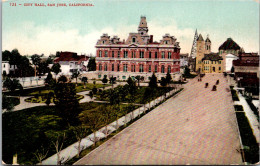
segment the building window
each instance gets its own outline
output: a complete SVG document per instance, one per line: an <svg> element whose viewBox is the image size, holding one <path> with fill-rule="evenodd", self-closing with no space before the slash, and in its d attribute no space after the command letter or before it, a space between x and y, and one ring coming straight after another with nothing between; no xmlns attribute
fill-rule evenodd
<svg viewBox="0 0 260 166"><path fill-rule="evenodd" d="M171 66L168 66L168 73L171 73Z"/></svg>
<svg viewBox="0 0 260 166"><path fill-rule="evenodd" d="M155 68L154 72L157 73L157 65L155 65Z"/></svg>
<svg viewBox="0 0 260 166"><path fill-rule="evenodd" d="M112 56L114 59L114 51L112 51Z"/></svg>
<svg viewBox="0 0 260 166"><path fill-rule="evenodd" d="M156 51L155 53L155 59L157 59L158 58L157 53Z"/></svg>
<svg viewBox="0 0 260 166"><path fill-rule="evenodd" d="M5 65L4 63L4 67L5 69Z"/></svg>
<svg viewBox="0 0 260 166"><path fill-rule="evenodd" d="M140 58L144 58L144 51L140 51Z"/></svg>
<svg viewBox="0 0 260 166"><path fill-rule="evenodd" d="M98 75L98 78L101 78L101 75Z"/></svg>
<svg viewBox="0 0 260 166"><path fill-rule="evenodd" d="M99 51L99 57L102 57L102 51Z"/></svg>
<svg viewBox="0 0 260 166"><path fill-rule="evenodd" d="M136 52L134 51L132 51L132 58L136 58Z"/></svg>
<svg viewBox="0 0 260 166"><path fill-rule="evenodd" d="M117 67L117 71L120 71L120 64L118 64Z"/></svg>
<svg viewBox="0 0 260 166"><path fill-rule="evenodd" d="M122 76L122 79L126 79L126 76Z"/></svg>
<svg viewBox="0 0 260 166"><path fill-rule="evenodd" d="M151 72L151 65L149 65L149 72Z"/></svg>
<svg viewBox="0 0 260 166"><path fill-rule="evenodd" d="M221 69L221 67L219 67L219 72Z"/></svg>
<svg viewBox="0 0 260 166"><path fill-rule="evenodd" d="M99 64L99 71L102 71L102 64Z"/></svg>
<svg viewBox="0 0 260 166"><path fill-rule="evenodd" d="M171 52L168 52L168 59L171 59Z"/></svg>
<svg viewBox="0 0 260 166"><path fill-rule="evenodd" d="M151 51L150 53L149 51L149 57L151 60L152 55Z"/></svg>
<svg viewBox="0 0 260 166"><path fill-rule="evenodd" d="M106 41L102 41L103 45L105 42Z"/></svg>
<svg viewBox="0 0 260 166"><path fill-rule="evenodd" d="M114 64L112 64L112 71L114 71Z"/></svg>
<svg viewBox="0 0 260 166"><path fill-rule="evenodd" d="M118 58L120 58L120 51L118 51Z"/></svg>
<svg viewBox="0 0 260 166"><path fill-rule="evenodd" d="M165 41L165 44L168 44L168 41Z"/></svg>
<svg viewBox="0 0 260 166"><path fill-rule="evenodd" d="M136 38L134 36L132 39L132 43L135 43L136 42Z"/></svg>
<svg viewBox="0 0 260 166"><path fill-rule="evenodd" d="M104 71L107 71L107 64L105 64L104 69Z"/></svg>
<svg viewBox="0 0 260 166"><path fill-rule="evenodd" d="M123 67L123 71L126 72L127 72L127 64L124 64Z"/></svg>
<svg viewBox="0 0 260 166"><path fill-rule="evenodd" d="M108 57L108 51L105 51L105 57Z"/></svg>
<svg viewBox="0 0 260 166"><path fill-rule="evenodd" d="M135 72L135 65L132 65L131 68L131 72Z"/></svg>
<svg viewBox="0 0 260 166"><path fill-rule="evenodd" d="M165 52L163 50L162 55L162 59L165 59Z"/></svg>
<svg viewBox="0 0 260 166"><path fill-rule="evenodd" d="M143 72L143 66L142 63L139 67L139 72Z"/></svg>
<svg viewBox="0 0 260 166"><path fill-rule="evenodd" d="M164 71L165 69L163 64L161 67L161 73L162 73L166 72Z"/></svg>
<svg viewBox="0 0 260 166"><path fill-rule="evenodd" d="M221 61L219 61L219 64L221 64Z"/></svg>
<svg viewBox="0 0 260 166"><path fill-rule="evenodd" d="M124 51L124 58L128 58L128 51Z"/></svg>

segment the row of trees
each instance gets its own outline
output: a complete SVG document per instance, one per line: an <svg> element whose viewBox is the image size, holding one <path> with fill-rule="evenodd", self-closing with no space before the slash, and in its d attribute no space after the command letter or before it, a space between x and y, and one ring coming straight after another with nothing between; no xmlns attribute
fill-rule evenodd
<svg viewBox="0 0 260 166"><path fill-rule="evenodd" d="M43 75L49 71L48 65L53 63L54 55L50 55L46 60L43 60L43 55L44 54L40 55L35 54L31 56L32 62L33 65L34 63L35 68L32 67L30 62L27 56L22 56L17 49L13 49L11 52L7 50L3 51L2 54L2 60L5 61L9 61L10 66L11 65L15 65L16 67L14 71L12 72L11 70L10 76L19 77L25 77L39 75ZM5 75L6 75L6 73L2 73Z"/></svg>

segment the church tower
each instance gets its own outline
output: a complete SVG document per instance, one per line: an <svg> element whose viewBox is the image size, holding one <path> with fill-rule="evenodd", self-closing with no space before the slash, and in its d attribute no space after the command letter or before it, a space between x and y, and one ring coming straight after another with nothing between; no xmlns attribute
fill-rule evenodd
<svg viewBox="0 0 260 166"><path fill-rule="evenodd" d="M207 37L205 41L205 54L207 54L211 53L211 42L209 38L209 35L207 35Z"/></svg>
<svg viewBox="0 0 260 166"><path fill-rule="evenodd" d="M195 32L195 33L192 47L190 56L193 58L195 58L196 57L197 45L198 34L197 33L197 28Z"/></svg>
<svg viewBox="0 0 260 166"><path fill-rule="evenodd" d="M142 35L140 36L145 36L149 34L147 34L148 32L148 28L146 20L146 17L145 16L141 16L141 18L138 29L138 33Z"/></svg>
<svg viewBox="0 0 260 166"><path fill-rule="evenodd" d="M204 57L205 49L205 42L201 34L200 34L197 40L197 44L196 59L196 71L201 72L202 72L202 58Z"/></svg>

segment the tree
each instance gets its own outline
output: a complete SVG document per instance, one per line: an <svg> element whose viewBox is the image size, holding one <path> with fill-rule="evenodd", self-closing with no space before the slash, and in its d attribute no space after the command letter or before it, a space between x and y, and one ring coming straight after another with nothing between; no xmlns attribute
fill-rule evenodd
<svg viewBox="0 0 260 166"><path fill-rule="evenodd" d="M80 153L84 147L81 146L81 143L82 139L83 139L87 136L88 132L87 128L83 126L77 126L79 127L75 127L73 130L74 133L78 142L78 147L76 148L78 151L77 157L81 156L80 155Z"/></svg>
<svg viewBox="0 0 260 166"><path fill-rule="evenodd" d="M12 56L11 52L7 50L6 50L2 52L2 61L10 61L10 57Z"/></svg>
<svg viewBox="0 0 260 166"><path fill-rule="evenodd" d="M64 132L63 135L59 134L58 137L57 136L55 143L53 140L52 142L55 148L57 156L57 165L61 165L63 160L65 159L63 158L61 158L60 153L60 152L62 149L64 142L65 138L66 140L66 135Z"/></svg>
<svg viewBox="0 0 260 166"><path fill-rule="evenodd" d="M72 79L75 78L76 80L76 87L77 85L77 80L80 75L79 71L76 71L75 73L74 71L71 77Z"/></svg>
<svg viewBox="0 0 260 166"><path fill-rule="evenodd" d="M172 78L169 72L167 72L166 77L166 82L168 86L171 82L172 80Z"/></svg>
<svg viewBox="0 0 260 166"><path fill-rule="evenodd" d="M97 141L96 132L102 125L102 116L99 115L101 114L93 113L95 114L90 114L90 112L98 112L100 108L101 107L97 107L91 110L88 110L84 111L81 113L80 113L79 117L82 123L92 131L94 135L94 139L90 141L93 141L94 143L94 147Z"/></svg>
<svg viewBox="0 0 260 166"><path fill-rule="evenodd" d="M166 98L166 94L167 90L165 87L167 86L167 82L166 78L162 77L160 81L160 85L163 87L164 95L165 99Z"/></svg>
<svg viewBox="0 0 260 166"><path fill-rule="evenodd" d="M93 96L93 91L91 91L90 90L89 95L91 99L92 101L92 99L94 95Z"/></svg>
<svg viewBox="0 0 260 166"><path fill-rule="evenodd" d="M82 77L81 81L84 83L84 90L86 87L86 83L88 82L88 78L86 77Z"/></svg>
<svg viewBox="0 0 260 166"><path fill-rule="evenodd" d="M58 83L66 83L68 80L66 76L62 75L58 78Z"/></svg>
<svg viewBox="0 0 260 166"><path fill-rule="evenodd" d="M231 73L234 73L235 69L234 70L234 66L232 66L231 71Z"/></svg>
<svg viewBox="0 0 260 166"><path fill-rule="evenodd" d="M45 159L49 151L49 149L45 150L44 146L41 146L39 149L38 148L34 154L41 166L43 159Z"/></svg>
<svg viewBox="0 0 260 166"><path fill-rule="evenodd" d="M32 63L34 64L35 70L35 77L37 75L37 71L41 62L41 56L36 54L35 54L31 56Z"/></svg>
<svg viewBox="0 0 260 166"><path fill-rule="evenodd" d="M149 110L150 108L150 102L152 95L153 89L149 87L148 86L145 90L145 91L142 98L143 98L143 103L144 101L143 105L144 103L144 112L145 110L145 106L146 102L149 102Z"/></svg>
<svg viewBox="0 0 260 166"><path fill-rule="evenodd" d="M66 122L67 122L68 126L70 126L70 124L74 124L78 122L78 114L83 110L80 108L79 101L77 100L76 93L75 84L68 84L58 83L55 87L55 89L54 90L57 101L55 102L57 114Z"/></svg>
<svg viewBox="0 0 260 166"><path fill-rule="evenodd" d="M190 76L190 69L186 66L184 70L184 76L187 76L185 77Z"/></svg>
<svg viewBox="0 0 260 166"><path fill-rule="evenodd" d="M48 66L49 65L45 60L43 63L42 61L39 65L38 70L39 75L43 75L49 72L50 72L50 70Z"/></svg>
<svg viewBox="0 0 260 166"><path fill-rule="evenodd" d="M16 79L10 80L12 79L8 78L3 82L3 87L4 87L11 91L12 92L13 92L17 89L21 88L23 86L18 82L20 81Z"/></svg>
<svg viewBox="0 0 260 166"><path fill-rule="evenodd" d="M140 79L141 79L140 75L136 75L138 76L135 76L136 81L137 79L138 85L138 89L140 86Z"/></svg>
<svg viewBox="0 0 260 166"><path fill-rule="evenodd" d="M112 90L113 88L113 84L115 84L116 78L116 77L111 76L109 80L109 81L112 86Z"/></svg>
<svg viewBox="0 0 260 166"><path fill-rule="evenodd" d="M46 102L45 102L47 106L49 106L51 102L51 98L49 94L47 97L47 98Z"/></svg>
<svg viewBox="0 0 260 166"><path fill-rule="evenodd" d="M157 88L158 87L157 82L157 78L154 73L153 74L150 80L149 85L150 88Z"/></svg>
<svg viewBox="0 0 260 166"><path fill-rule="evenodd" d="M6 109L8 111L14 110L13 109L15 105L14 100L13 102L12 98L8 97L5 95L3 95L2 100L2 109Z"/></svg>
<svg viewBox="0 0 260 166"><path fill-rule="evenodd" d="M95 57L90 57L87 67L88 69L88 71L96 71L96 64Z"/></svg>
<svg viewBox="0 0 260 166"><path fill-rule="evenodd" d="M55 73L56 75L55 74L55 78L56 80L56 76L59 75L57 74L61 72L61 67L59 63L55 63L55 65L54 63L51 69L51 71Z"/></svg>
<svg viewBox="0 0 260 166"><path fill-rule="evenodd" d="M56 83L52 76L53 75L49 72L45 80L45 86L47 87L51 87L55 85ZM39 88L39 92L40 94L40 90Z"/></svg>
<svg viewBox="0 0 260 166"><path fill-rule="evenodd" d="M102 80L102 83L105 85L108 81L107 76L105 74Z"/></svg>

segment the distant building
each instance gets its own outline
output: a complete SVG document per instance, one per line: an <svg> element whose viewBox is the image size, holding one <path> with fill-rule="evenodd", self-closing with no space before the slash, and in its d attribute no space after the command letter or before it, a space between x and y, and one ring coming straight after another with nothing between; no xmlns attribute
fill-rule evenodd
<svg viewBox="0 0 260 166"><path fill-rule="evenodd" d="M188 66L188 60L189 54L187 53L185 54L180 54L180 67L183 67Z"/></svg>
<svg viewBox="0 0 260 166"><path fill-rule="evenodd" d="M239 58L238 60L234 60L233 63L235 75L236 80L237 80L239 88L240 87L251 88L255 88L255 91L258 91L259 85L259 55L256 53L241 53L239 54Z"/></svg>
<svg viewBox="0 0 260 166"><path fill-rule="evenodd" d="M218 53L212 53L211 50L211 42L208 36L207 37L205 41L204 40L201 34L200 34L197 40L197 44L196 61L196 72L205 73L222 73L223 71L223 58L218 55Z"/></svg>
<svg viewBox="0 0 260 166"><path fill-rule="evenodd" d="M148 28L146 20L146 17L142 16L139 25L137 33L130 33L127 39L122 41L121 42L117 36L111 38L107 34L103 34L96 44L96 58L97 70L98 78L102 78L104 75L117 77L117 79L126 80L129 76L133 77L138 75L143 76L145 80L149 80L149 78L154 72L158 78L164 77L168 71L173 77L180 73L180 48L179 43L175 37L169 34L165 34L159 42L153 41L153 35L148 35Z"/></svg>
<svg viewBox="0 0 260 166"><path fill-rule="evenodd" d="M219 54L223 59L224 70L222 71L227 72L229 72L231 70L232 66L232 61L238 59L239 52L242 51L242 50L238 44L234 41L233 40L232 38L228 38L219 48Z"/></svg>
<svg viewBox="0 0 260 166"><path fill-rule="evenodd" d="M87 71L87 66L89 59L89 57L85 55L77 55L77 53L71 52L60 52L59 57L58 56L55 60L54 58L54 63L59 63L61 66L61 73L65 75L69 75L77 71L81 72L83 71Z"/></svg>
<svg viewBox="0 0 260 166"><path fill-rule="evenodd" d="M2 74L6 73L5 74L7 75L14 72L15 70L16 68L17 70L17 66L15 65L11 65L10 66L9 61L2 61Z"/></svg>

